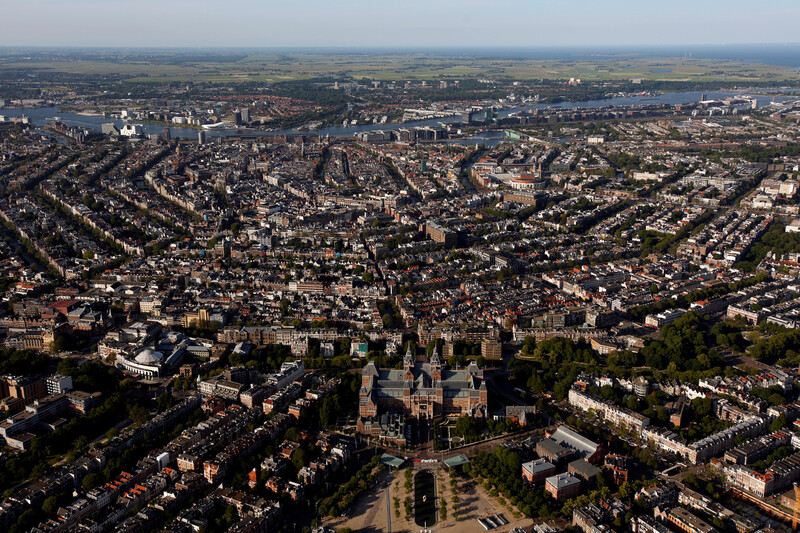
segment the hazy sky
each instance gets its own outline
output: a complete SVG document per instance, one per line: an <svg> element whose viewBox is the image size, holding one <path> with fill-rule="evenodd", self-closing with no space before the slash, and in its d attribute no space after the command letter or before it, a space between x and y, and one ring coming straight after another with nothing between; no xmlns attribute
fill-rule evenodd
<svg viewBox="0 0 800 533"><path fill-rule="evenodd" d="M799 0L772 0L762 3L749 0L541 0L307 0L33 0L1 0L0 5L0 46L265 46L550 46L775 43L800 41L796 29L800 16Z"/></svg>

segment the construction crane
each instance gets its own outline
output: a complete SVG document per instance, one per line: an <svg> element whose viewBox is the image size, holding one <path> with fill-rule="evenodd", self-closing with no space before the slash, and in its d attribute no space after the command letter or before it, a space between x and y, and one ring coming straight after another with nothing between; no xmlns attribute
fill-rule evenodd
<svg viewBox="0 0 800 533"><path fill-rule="evenodd" d="M793 485L795 496L795 502L794 509L792 525L794 531L798 529L798 518L800 518L800 486L795 482Z"/></svg>

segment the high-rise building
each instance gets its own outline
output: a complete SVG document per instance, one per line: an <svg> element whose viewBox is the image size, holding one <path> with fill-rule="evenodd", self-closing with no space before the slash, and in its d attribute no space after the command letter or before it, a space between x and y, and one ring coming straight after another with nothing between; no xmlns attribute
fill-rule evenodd
<svg viewBox="0 0 800 533"><path fill-rule="evenodd" d="M242 125L242 114L241 110L238 110L234 112L234 121L236 126L238 127Z"/></svg>
<svg viewBox="0 0 800 533"><path fill-rule="evenodd" d="M250 118L250 109L248 108L242 108L239 110L241 114L241 121L244 123L249 123L251 119Z"/></svg>
<svg viewBox="0 0 800 533"><path fill-rule="evenodd" d="M51 395L60 394L71 391L73 387L72 377L56 374L46 378L45 382L47 393Z"/></svg>
<svg viewBox="0 0 800 533"><path fill-rule="evenodd" d="M198 144L201 145L205 144L206 140L206 133L204 130L200 130L199 132L198 130Z"/></svg>
<svg viewBox="0 0 800 533"><path fill-rule="evenodd" d="M162 139L165 141L169 142L171 139L171 131L169 127L164 127L162 130Z"/></svg>
<svg viewBox="0 0 800 533"><path fill-rule="evenodd" d="M26 377L11 376L4 379L5 386L3 388L8 391L6 395L22 400L27 404L31 404L34 400L42 398L46 395L46 389L43 380L34 378Z"/></svg>

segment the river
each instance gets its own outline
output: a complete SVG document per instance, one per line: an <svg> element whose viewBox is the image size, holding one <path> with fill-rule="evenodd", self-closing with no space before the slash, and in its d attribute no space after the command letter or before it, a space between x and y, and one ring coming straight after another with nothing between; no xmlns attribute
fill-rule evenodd
<svg viewBox="0 0 800 533"><path fill-rule="evenodd" d="M579 109L615 106L639 106L665 104L673 105L698 102L704 93L708 99L718 99L741 95L741 92L721 91L687 91L685 92L668 92L653 96L632 96L618 97L602 100L592 100L516 107L496 111L497 117L503 117L523 111L541 109ZM27 116L35 126L41 127L51 122L56 116L67 125L100 131L103 123L113 123L119 128L127 122L122 120L60 111L58 107L43 107L26 109L14 108L0 109L0 115L19 118L23 115ZM432 119L396 124L374 124L351 126L333 126L307 132L302 132L296 129L288 129L271 131L243 130L247 135L267 135L301 133L305 134L338 137L350 137L360 132L379 130L397 129L403 127L437 126L443 124L460 122L460 116ZM461 144L483 143L489 145L496 145L504 138L502 132L493 131L480 133L468 138L455 140ZM169 126L172 138L197 139L198 129L175 126ZM206 134L207 138L237 136L230 130L207 130ZM146 134L161 134L165 126L144 123L143 130ZM773 96L754 95L761 106L769 104ZM778 102L792 99L788 97L774 97ZM477 114L476 119L481 121L482 114Z"/></svg>

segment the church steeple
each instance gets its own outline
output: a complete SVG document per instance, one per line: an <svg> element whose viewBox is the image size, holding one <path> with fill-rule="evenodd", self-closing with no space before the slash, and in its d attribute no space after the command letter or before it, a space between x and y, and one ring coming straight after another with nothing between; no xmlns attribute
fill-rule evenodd
<svg viewBox="0 0 800 533"><path fill-rule="evenodd" d="M406 353L404 357L404 369L408 370L414 366L414 356L411 349L411 344L409 343Z"/></svg>
<svg viewBox="0 0 800 533"><path fill-rule="evenodd" d="M441 388L442 371L441 362L439 355L439 351L438 346L435 346L433 350L432 354L430 358L430 368L431 386L435 388Z"/></svg>
<svg viewBox="0 0 800 533"><path fill-rule="evenodd" d="M414 355L411 350L411 346L409 343L404 360L404 370L405 370L403 379L404 383L404 387L409 388L413 388L415 379L414 374Z"/></svg>
<svg viewBox="0 0 800 533"><path fill-rule="evenodd" d="M441 359L440 361L438 346L435 346L432 354L430 360L430 362L432 370L436 368L440 368L441 366Z"/></svg>

